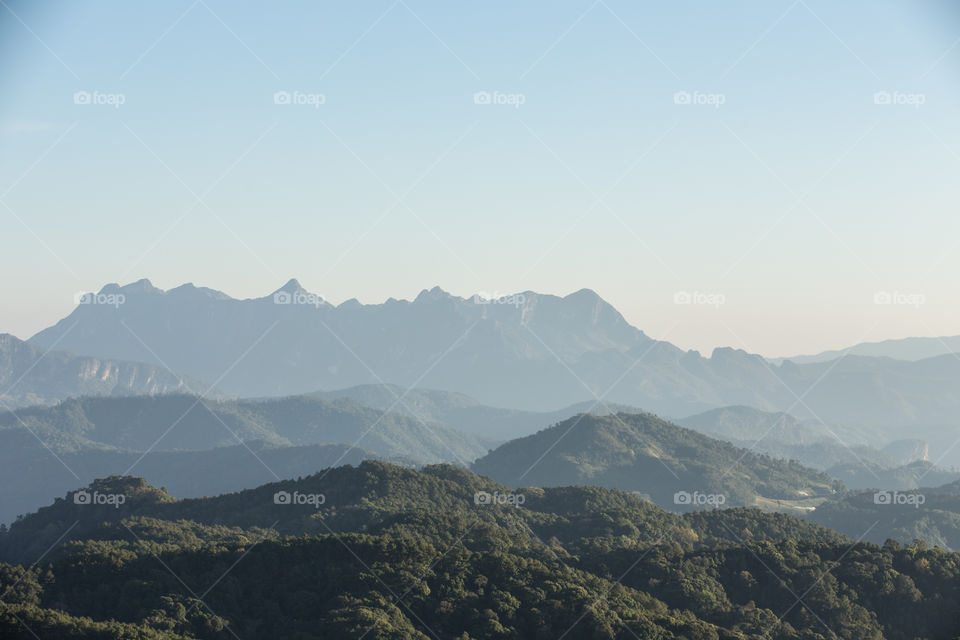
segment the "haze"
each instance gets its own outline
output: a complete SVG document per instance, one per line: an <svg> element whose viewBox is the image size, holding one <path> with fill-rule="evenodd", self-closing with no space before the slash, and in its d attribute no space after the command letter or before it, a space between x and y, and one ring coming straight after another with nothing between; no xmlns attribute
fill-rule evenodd
<svg viewBox="0 0 960 640"><path fill-rule="evenodd" d="M162 289L193 281L240 298L266 295L292 277L332 301L407 298L435 285L458 295L531 290L562 295L589 286L649 335L707 353L719 345L773 356L811 353L884 338L957 334L957 186L960 134L949 120L959 108L957 10L948 2L750 2L637 6L617 1L456 5L407 1L336 5L301 3L291 11L205 0L134 6L127 3L7 2L0 9L0 54L6 62L0 86L0 209L5 277L0 284L5 329L24 339L71 312L75 293L148 277ZM677 292L721 296L722 304L674 304ZM876 294L911 295L922 304L874 304Z"/></svg>

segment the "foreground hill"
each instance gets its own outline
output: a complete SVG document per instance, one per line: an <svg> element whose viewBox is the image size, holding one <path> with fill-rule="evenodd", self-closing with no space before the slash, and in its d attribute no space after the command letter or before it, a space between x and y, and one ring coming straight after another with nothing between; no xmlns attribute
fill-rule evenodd
<svg viewBox="0 0 960 640"><path fill-rule="evenodd" d="M598 488L511 489L446 465L417 471L370 462L226 496L180 502L134 478L113 478L93 484L82 495L125 496L120 506L77 504L73 494L15 524L8 533L0 533L0 556L24 563L0 565L0 636L7 638L295 638L452 639L537 638L785 639L902 640L952 637L960 622L953 604L960 595L960 555L922 547L858 543L792 517L743 508L674 515L623 492ZM525 496L522 506L475 503L479 492ZM321 504L277 504L274 496L283 493L326 497ZM53 544L37 566L28 565Z"/></svg>
<svg viewBox="0 0 960 640"><path fill-rule="evenodd" d="M422 291L414 300L365 305L353 300L333 306L292 280L271 295L239 301L217 291L186 285L164 292L145 280L125 286L107 285L100 294L125 297L123 305L79 305L68 317L30 338L33 344L45 348L58 345L84 355L160 363L201 379L217 380L223 390L245 397L286 395L384 382L465 393L488 405L547 412L606 393L605 400L644 408L663 415L682 416L722 406L745 405L771 411L786 411L802 394L805 405L828 422L889 431L888 438L921 437L939 446L930 434L903 433L905 427L923 427L936 435L945 433L960 409L960 360L948 355L913 362L849 355L838 362L773 365L760 356L729 348L717 348L708 358L645 335L594 291L584 289L563 297L526 292L490 300L480 297L460 298L436 288ZM807 418L804 405L792 410L801 418Z"/></svg>
<svg viewBox="0 0 960 640"><path fill-rule="evenodd" d="M535 434L506 443L474 463L473 470L510 485L558 486L587 484L621 489L646 494L658 505L681 510L694 506L675 494L721 495L725 506L743 505L752 506L767 500L806 500L830 495L835 491L834 483L827 475L791 462L773 459L672 424L650 414L616 414L605 416L581 414Z"/></svg>
<svg viewBox="0 0 960 640"><path fill-rule="evenodd" d="M106 396L195 392L217 397L221 395L206 384L194 379L172 373L161 365L76 355L62 350L49 350L20 340L10 334L0 334L0 404L12 408L38 404L52 404L70 397L85 395L101 395Z"/></svg>

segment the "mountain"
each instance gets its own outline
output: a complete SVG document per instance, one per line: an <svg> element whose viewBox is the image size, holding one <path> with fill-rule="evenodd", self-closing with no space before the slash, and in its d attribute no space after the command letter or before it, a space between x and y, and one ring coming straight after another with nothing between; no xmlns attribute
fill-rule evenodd
<svg viewBox="0 0 960 640"><path fill-rule="evenodd" d="M928 443L922 440L914 438L907 438L888 443L882 448L883 453L889 456L902 465L908 464L918 460L927 461L930 457L930 447Z"/></svg>
<svg viewBox="0 0 960 640"><path fill-rule="evenodd" d="M436 288L422 291L414 301L389 300L381 305L363 305L353 299L335 307L292 280L272 294L259 299L235 300L218 291L186 285L164 292L145 280L122 287L107 284L98 295L124 299L121 305L80 305L65 319L30 339L40 347L57 341L88 354L135 353L149 361L158 357L175 369L217 381L218 385L242 396L286 395L383 382L465 392L491 405L547 410L591 397L557 359L578 360L586 354L649 348L655 342L627 323L620 314L591 291L583 290L562 298L528 292L483 304L479 298L461 299ZM530 389L517 389L516 379L543 381Z"/></svg>
<svg viewBox="0 0 960 640"><path fill-rule="evenodd" d="M10 334L0 334L0 407L13 408L37 404L52 404L70 397L85 395L115 396L120 395L177 393L189 392L206 393L212 397L220 397L220 393L196 379L171 373L162 365L75 355L66 351L53 349L56 345L45 348L20 340Z"/></svg>
<svg viewBox="0 0 960 640"><path fill-rule="evenodd" d="M22 519L0 535L0 558L17 564L0 564L0 636L17 640L36 637L121 639L331 638L492 640L496 638L661 638L665 640L757 638L867 640L953 637L960 622L954 603L960 596L960 555L918 545L860 543L797 518L750 509L705 510L676 516L621 491L586 486L516 490L450 466L426 467L421 472L368 461L231 495L180 501L134 477L102 479ZM522 506L477 503L476 495L524 497ZM277 496L317 497L313 504L300 504Z"/></svg>
<svg viewBox="0 0 960 640"><path fill-rule="evenodd" d="M879 489L850 491L820 505L809 517L812 522L834 529L856 538L876 542L892 539L903 541L922 540L927 544L950 550L960 550L960 480L937 487L928 486L904 490L897 490L890 486ZM936 479L928 477L931 482Z"/></svg>
<svg viewBox="0 0 960 640"><path fill-rule="evenodd" d="M865 464L885 469L899 466L898 458L908 454L912 447L905 440L892 443L881 451L864 443L871 441L870 434L838 425L827 426L813 419L802 420L782 412L766 412L750 407L735 406L719 408L674 421L679 425L687 427L747 449L785 460L795 460L806 466L823 471L846 466L852 467Z"/></svg>
<svg viewBox="0 0 960 640"><path fill-rule="evenodd" d="M487 450L485 443L476 437L436 424L426 424L412 417L380 411L346 400L330 401L309 397L292 397L269 400L212 401L196 396L179 394L162 396L136 396L116 398L89 397L67 400L53 407L31 407L12 413L0 413L0 429L28 427L45 434L52 433L127 451L195 451L238 444L245 441L260 440L277 445L304 445L339 443L356 444L378 455L406 457L422 462L457 460L468 462Z"/></svg>
<svg viewBox="0 0 960 640"><path fill-rule="evenodd" d="M787 502L807 507L835 490L833 481L825 474L804 467L794 462L778 461L669 423L651 414L618 414L603 416L581 414L533 435L508 442L475 462L472 467L475 472L514 486L529 484L538 486L589 485L617 488L646 495L658 505L672 509L684 509L696 507L697 496L720 496L720 502L704 503L717 506L764 505Z"/></svg>
<svg viewBox="0 0 960 640"><path fill-rule="evenodd" d="M787 360L800 364L822 362L827 362L836 359L844 354L888 358L907 361L915 361L945 355L952 355L960 353L960 336L951 336L947 337L914 337L873 342L860 343L843 350L831 350L812 355L803 355L786 358L772 359L778 363Z"/></svg>
<svg viewBox="0 0 960 640"><path fill-rule="evenodd" d="M214 382L222 389L240 396L286 395L383 383L464 393L487 405L534 411L547 411L600 397L609 402L641 407L665 415L688 415L724 406L742 405L866 429L887 439L921 437L936 446L949 437L954 417L960 413L960 360L949 355L912 362L852 355L834 362L773 365L760 356L729 348L716 348L709 359L646 336L592 290L581 290L564 297L525 292L490 300L482 297L460 298L436 288L422 291L414 300L367 305L351 300L335 306L292 281L264 298L237 300L216 291L187 284L164 292L145 280L125 286L107 285L98 295L125 301L118 305L80 304L69 316L30 339L38 347L66 347L82 355L166 363L176 371Z"/></svg>
<svg viewBox="0 0 960 640"><path fill-rule="evenodd" d="M51 495L62 495L79 484L87 484L100 477L123 474L133 470L152 484L163 487L180 497L202 497L251 488L276 479L309 475L322 468L342 464L355 464L372 459L388 459L398 463L414 464L412 460L378 455L348 444L326 444L287 446L255 441L201 451L153 451L146 455L141 452L117 450L108 447L90 446L64 451L54 445L49 449L25 429L0 429L0 523L11 523L19 516L35 510L46 503Z"/></svg>
<svg viewBox="0 0 960 640"><path fill-rule="evenodd" d="M602 415L612 412L640 413L641 409L613 403L599 404L595 401L585 401L554 411L540 412L511 409L486 405L465 394L433 389L405 389L396 385L379 384L375 385L362 385L339 390L316 392L310 395L330 400L348 398L366 406L411 415L425 421L439 423L490 439L507 440L535 433L546 425L555 423L580 413L591 413Z"/></svg>
<svg viewBox="0 0 960 640"><path fill-rule="evenodd" d="M960 472L939 468L929 461L918 460L904 465L888 467L875 465L864 462L850 463L833 467L827 470L831 476L840 480L850 489L865 489L879 486L889 490L912 490L922 486L940 486L960 479Z"/></svg>
<svg viewBox="0 0 960 640"><path fill-rule="evenodd" d="M464 466L487 451L491 444L483 439L439 424L425 423L413 417L366 407L347 399L329 401L312 397L295 397L258 401L213 401L189 395L176 394L163 396L89 397L67 400L53 407L40 406L0 413L0 522L9 522L19 514L38 508L50 495L60 494L77 483L134 469L153 483L173 489L181 496L200 496L253 487L276 478L310 474L323 467L375 458L419 464L448 460Z"/></svg>
<svg viewBox="0 0 960 640"><path fill-rule="evenodd" d="M706 433L711 436L731 441L772 441L783 444L811 444L829 438L833 430L840 431L846 439L857 444L861 443L863 436L840 427L825 427L815 420L801 420L794 416L783 412L770 412L744 406L730 406L715 409L676 420L677 424Z"/></svg>

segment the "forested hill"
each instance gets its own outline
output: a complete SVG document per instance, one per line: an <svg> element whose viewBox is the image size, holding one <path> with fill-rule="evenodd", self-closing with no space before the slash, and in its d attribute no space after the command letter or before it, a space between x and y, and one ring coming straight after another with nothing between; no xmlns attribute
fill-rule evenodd
<svg viewBox="0 0 960 640"><path fill-rule="evenodd" d="M692 501L677 500L677 495L722 495L725 506L754 506L761 500L801 500L832 495L841 486L827 475L791 461L778 460L670 423L652 414L640 413L620 413L603 416L580 414L532 435L505 443L471 465L474 471L511 485L555 486L589 484L640 492L659 504L675 510L695 506Z"/></svg>
<svg viewBox="0 0 960 640"><path fill-rule="evenodd" d="M135 478L109 478L17 522L0 539L3 557L23 563L0 565L0 638L330 638L417 639L572 638L755 639L766 638L896 640L956 637L960 624L955 604L960 594L960 555L924 547L859 543L790 516L749 509L711 510L675 515L621 491L592 487L513 490L461 469L440 465L417 471L376 461L214 498L178 501Z"/></svg>

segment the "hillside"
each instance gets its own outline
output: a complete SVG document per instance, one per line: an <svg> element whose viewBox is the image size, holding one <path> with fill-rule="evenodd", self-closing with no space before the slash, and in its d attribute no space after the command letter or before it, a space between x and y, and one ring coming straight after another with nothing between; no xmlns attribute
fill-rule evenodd
<svg viewBox="0 0 960 640"><path fill-rule="evenodd" d="M492 443L443 425L425 423L412 417L365 407L347 399L329 401L305 396L258 401L212 401L189 395L172 394L163 396L89 397L68 400L52 407L40 406L0 413L0 522L7 522L71 488L99 477L136 471L152 483L174 489L179 496L202 496L253 487L276 478L310 474L321 468L373 458L416 464L448 461L464 465L487 452Z"/></svg>
<svg viewBox="0 0 960 640"><path fill-rule="evenodd" d="M465 394L434 389L405 389L396 385L378 384L357 386L338 390L316 392L310 395L330 400L348 398L366 406L415 416L425 421L439 423L480 436L504 441L535 433L546 425L558 422L580 413L589 412L601 415L614 411L640 413L640 409L612 403L582 402L553 411L541 412L511 409L486 405Z"/></svg>
<svg viewBox="0 0 960 640"><path fill-rule="evenodd" d="M830 438L830 431L837 430L852 444L862 444L864 438L859 434L852 434L834 425L830 430L814 420L801 420L794 416L783 412L769 412L746 406L730 406L714 409L698 414L675 420L677 424L729 441L746 441L775 442L781 444L810 444Z"/></svg>
<svg viewBox="0 0 960 640"><path fill-rule="evenodd" d="M892 455L909 457L916 447L903 441L891 443L881 451L865 443L876 442L876 437L857 429L852 429L839 425L824 425L815 420L802 420L783 412L768 412L745 406L723 407L676 420L676 423L744 448L779 459L796 461L819 471L839 470L858 467L867 464L879 469L892 469L900 464ZM836 475L842 481L847 475Z"/></svg>
<svg viewBox="0 0 960 640"><path fill-rule="evenodd" d="M673 509L685 509L693 506L675 497L677 493L723 496L725 506L754 505L759 497L774 500L807 500L833 494L833 482L828 476L795 463L775 460L672 424L650 414L619 414L600 416L581 414L533 435L506 443L474 463L472 470L510 485L556 486L585 484L622 489L648 495L656 504Z"/></svg>
<svg viewBox="0 0 960 640"><path fill-rule="evenodd" d="M205 393L212 397L220 397L220 393L209 385L192 378L171 373L161 365L76 355L50 346L50 350L20 340L10 334L0 334L0 406L14 408L39 404L52 404L68 398L83 395L115 396L122 395L180 393L188 392Z"/></svg>
<svg viewBox="0 0 960 640"><path fill-rule="evenodd" d="M903 465L879 466L863 462L849 463L828 469L830 475L842 481L847 488L854 489L881 487L888 489L909 490L924 486L940 486L960 479L960 472L941 468L928 461L919 460Z"/></svg>
<svg viewBox="0 0 960 640"><path fill-rule="evenodd" d="M326 401L318 398L294 397L265 400L212 401L194 395L138 396L114 398L89 397L67 400L53 407L30 407L14 413L0 413L0 429L26 426L42 433L55 433L103 446L135 451L195 451L237 444L241 441L260 440L280 445L303 445L340 443L355 444L379 455L409 457L421 462L448 460L468 462L487 449L478 438L437 424L427 424L408 416L376 410L348 400Z"/></svg>
<svg viewBox="0 0 960 640"><path fill-rule="evenodd" d="M361 448L352 448L347 444L325 444L294 446L276 445L255 441L201 451L153 451L144 456L141 452L116 450L104 447L90 447L57 453L57 458L35 437L24 429L0 429L0 523L10 523L18 516L35 510L49 501L50 496L62 495L97 478L134 471L155 486L162 486L178 497L202 497L254 487L280 478L310 475L319 469L338 464L356 464L369 459L388 459L413 465L413 461L377 455Z"/></svg>
<svg viewBox="0 0 960 640"><path fill-rule="evenodd" d="M18 522L0 537L0 555L5 558L31 557L65 532L69 541L55 546L38 566L0 564L0 633L3 637L194 638L270 637L280 640L341 637L385 639L604 638L722 639L775 637L789 640L822 637L856 640L951 637L960 620L952 604L960 595L960 555L916 546L859 544L793 517L743 509L671 514L620 491L596 488L528 489L522 507L475 504L474 493L511 491L477 475L442 465L418 472L369 461L356 468L342 468L233 495L180 502L134 478L112 478L90 485L85 494L126 497L120 507L75 504L72 495ZM319 507L274 503L278 490L327 497Z"/></svg>
<svg viewBox="0 0 960 640"><path fill-rule="evenodd" d="M926 543L950 550L960 550L960 480L939 486L924 486L900 490L885 485L883 490L871 489L850 491L824 503L809 515L811 521L844 533L850 536L880 543L888 538L903 541L922 540ZM931 484L937 479L931 474L922 480Z"/></svg>

